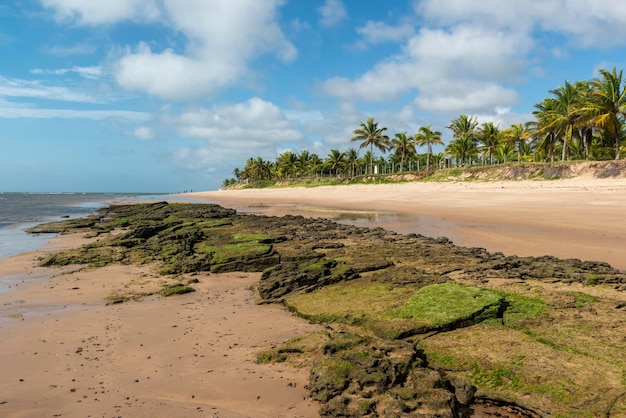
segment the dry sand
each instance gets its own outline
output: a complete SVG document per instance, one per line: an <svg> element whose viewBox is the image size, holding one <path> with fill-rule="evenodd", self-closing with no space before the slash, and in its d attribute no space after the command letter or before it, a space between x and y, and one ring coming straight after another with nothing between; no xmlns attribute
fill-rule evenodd
<svg viewBox="0 0 626 418"><path fill-rule="evenodd" d="M358 185L331 187L227 190L193 193L188 195L246 211L277 215L289 213L329 217L343 222L372 226L380 226L403 233L412 232L434 237L445 236L462 246L481 247L509 255L532 256L551 255L563 258L578 258L583 260L604 261L620 269L626 269L626 179L599 179L577 178L554 181L531 181L408 183L388 185Z"/></svg>
<svg viewBox="0 0 626 418"><path fill-rule="evenodd" d="M153 274L146 267L112 266L96 270L67 273L67 269L47 269L35 267L36 259L51 248L0 260L0 278L4 284L14 283L9 291L0 293L0 417L11 417L304 417L318 416L319 405L309 399L305 386L308 380L308 370L278 365L259 365L254 362L257 351L320 328L297 318L279 305L254 305L250 286L259 279L258 274L198 274L197 292L168 298L148 297L142 301L105 306L104 299L113 290ZM75 238L62 237L53 241L55 248L80 245Z"/></svg>

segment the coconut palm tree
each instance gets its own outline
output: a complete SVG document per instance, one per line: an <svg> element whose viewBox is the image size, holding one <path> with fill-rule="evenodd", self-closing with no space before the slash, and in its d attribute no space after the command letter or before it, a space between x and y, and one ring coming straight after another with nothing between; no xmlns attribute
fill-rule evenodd
<svg viewBox="0 0 626 418"><path fill-rule="evenodd" d="M324 161L327 168L334 172L335 176L338 176L339 170L343 169L345 165L345 155L341 152L336 149L331 149L329 154Z"/></svg>
<svg viewBox="0 0 626 418"><path fill-rule="evenodd" d="M360 124L360 128L353 131L354 136L351 139L351 141L361 141L360 148L370 147L369 151L373 156L373 147L377 148L384 153L390 148L390 141L388 136L384 135L384 131L388 129L384 127L379 128L377 121L376 123L372 117L369 117L366 122ZM373 157L370 161L370 175L373 171Z"/></svg>
<svg viewBox="0 0 626 418"><path fill-rule="evenodd" d="M497 160L505 164L514 156L515 150L514 146L509 142L502 142L495 148L495 155Z"/></svg>
<svg viewBox="0 0 626 418"><path fill-rule="evenodd" d="M391 141L391 149L395 150L396 153L400 155L400 173L402 173L404 168L405 157L409 157L415 154L415 147L416 143L413 137L407 137L406 132L395 133L395 137Z"/></svg>
<svg viewBox="0 0 626 418"><path fill-rule="evenodd" d="M517 152L517 161L520 162L522 155L524 149L525 149L526 142L530 137L529 127L520 123L516 123L518 124L513 124L508 128L503 131L502 136L502 140L506 143L513 145Z"/></svg>
<svg viewBox="0 0 626 418"><path fill-rule="evenodd" d="M475 135L475 131L478 123L475 117L470 117L462 113L460 116L452 120L450 125L446 127L453 132L453 137L457 139L464 139L469 138L476 141Z"/></svg>
<svg viewBox="0 0 626 418"><path fill-rule="evenodd" d="M562 133L561 129L563 126L553 122L557 111L558 104L554 98L544 98L541 102L534 105L535 109L532 113L537 120L530 124L533 136L537 139L538 143L536 149L543 152L547 153L550 159L550 162L554 162L554 155L558 139Z"/></svg>
<svg viewBox="0 0 626 418"><path fill-rule="evenodd" d="M591 116L597 129L601 131L608 139L613 141L615 149L615 159L620 159L620 131L626 115L626 89L624 88L622 76L623 70L617 71L615 67L611 72L604 69L600 70L601 77L591 80L591 99L584 108L583 111L587 116Z"/></svg>
<svg viewBox="0 0 626 418"><path fill-rule="evenodd" d="M476 143L469 134L467 136L460 138L454 140L450 142L446 148L446 153L450 155L452 159L455 158L457 166L462 166L466 164L466 162L470 163L478 154L478 148Z"/></svg>
<svg viewBox="0 0 626 418"><path fill-rule="evenodd" d="M295 176L299 174L300 166L298 156L294 153L290 151L285 151L277 157L275 165L276 172L277 176L281 178L286 177L290 177Z"/></svg>
<svg viewBox="0 0 626 418"><path fill-rule="evenodd" d="M432 144L444 145L441 139L441 132L432 130L430 125L418 128L418 132L414 137L415 142L419 146L427 146L427 170L429 169L430 163L430 157L432 154Z"/></svg>
<svg viewBox="0 0 626 418"><path fill-rule="evenodd" d="M498 126L491 122L487 122L482 124L477 134L477 138L482 144L482 150L484 154L488 155L489 164L492 164L492 158L493 154L496 150L500 143L502 138L502 134Z"/></svg>
<svg viewBox="0 0 626 418"><path fill-rule="evenodd" d="M564 85L550 91L554 96L552 104L548 110L549 114L543 116L546 122L543 127L544 130L561 133L562 137L562 153L561 160L565 161L568 157L569 153L569 149L573 144L575 137L580 137L579 128L581 121L581 104L584 98L584 93L583 86L587 83L571 83L566 80Z"/></svg>
<svg viewBox="0 0 626 418"><path fill-rule="evenodd" d="M355 174L357 164L359 159L358 152L355 148L349 148L344 154L346 163L350 168L350 175L352 178Z"/></svg>

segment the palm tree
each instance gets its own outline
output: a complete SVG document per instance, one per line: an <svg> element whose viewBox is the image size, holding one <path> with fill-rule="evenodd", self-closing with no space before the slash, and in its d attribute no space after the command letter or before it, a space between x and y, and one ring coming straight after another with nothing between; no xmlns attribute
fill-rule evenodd
<svg viewBox="0 0 626 418"><path fill-rule="evenodd" d="M335 176L338 176L339 170L344 168L345 162L345 155L341 152L336 149L331 149L329 154L324 161L326 165L329 169L335 173Z"/></svg>
<svg viewBox="0 0 626 418"><path fill-rule="evenodd" d="M463 166L467 162L471 163L472 159L474 159L478 154L478 150L476 142L472 138L471 136L467 135L467 136L460 138L454 140L450 142L446 148L446 153L448 153L451 157L456 159L457 166Z"/></svg>
<svg viewBox="0 0 626 418"><path fill-rule="evenodd" d="M495 153L497 160L505 164L506 164L509 159L514 155L515 150L513 146L510 142L502 142L495 148Z"/></svg>
<svg viewBox="0 0 626 418"><path fill-rule="evenodd" d="M475 117L470 117L462 113L460 116L452 120L450 125L446 127L453 131L453 137L457 139L464 139L468 137L473 140L475 140L475 130L478 125L478 123Z"/></svg>
<svg viewBox="0 0 626 418"><path fill-rule="evenodd" d="M238 182L240 182L242 178L243 174L243 172L237 167L233 169L233 173L234 177L237 181Z"/></svg>
<svg viewBox="0 0 626 418"><path fill-rule="evenodd" d="M524 146L530 135L529 131L527 126L522 125L522 123L518 123L512 125L508 128L503 131L502 138L505 143L511 144L516 148L517 152L517 159L520 163Z"/></svg>
<svg viewBox="0 0 626 418"><path fill-rule="evenodd" d="M345 153L344 151L345 159L346 163L349 165L350 169L350 175L352 178L355 174L356 166L358 162L359 157L358 155L358 151L354 148L349 148Z"/></svg>
<svg viewBox="0 0 626 418"><path fill-rule="evenodd" d="M591 99L587 106L583 111L588 115L592 117L596 128L603 132L606 137L614 142L616 160L620 158L620 130L624 122L623 118L626 116L626 90L623 84L622 77L623 69L618 72L615 67L611 72L605 69L600 70L601 78L596 78L591 81Z"/></svg>
<svg viewBox="0 0 626 418"><path fill-rule="evenodd" d="M372 155L374 146L384 153L389 149L390 143L389 138L383 132L387 130L386 126L379 129L377 121L376 123L372 117L369 117L365 123L361 123L359 128L353 131L354 136L351 139L351 141L362 141L360 148L369 147ZM370 175L373 171L373 157L370 160Z"/></svg>
<svg viewBox="0 0 626 418"><path fill-rule="evenodd" d="M407 137L406 132L395 133L395 138L391 140L391 148L395 150L395 152L400 154L400 173L403 172L405 157L415 154L415 142L413 137Z"/></svg>
<svg viewBox="0 0 626 418"><path fill-rule="evenodd" d="M441 132L437 131L432 131L431 125L419 127L418 133L414 137L415 141L418 146L427 146L427 170L429 169L430 163L430 157L432 154L432 144L444 145L441 139Z"/></svg>
<svg viewBox="0 0 626 418"><path fill-rule="evenodd" d="M500 132L499 127L492 122L487 122L482 124L478 132L477 136L478 140L482 143L482 147L483 155L488 155L489 162L490 166L493 163L492 158L494 152L495 152L501 141L502 137L501 130Z"/></svg>
<svg viewBox="0 0 626 418"><path fill-rule="evenodd" d="M532 130L532 134L538 141L537 150L548 153L551 162L554 162L554 154L556 146L556 143L561 132L557 129L560 125L552 123L556 113L556 109L558 105L555 99L551 98L544 98L541 102L534 105L535 109L532 113L535 116L536 120L530 124Z"/></svg>
<svg viewBox="0 0 626 418"><path fill-rule="evenodd" d="M542 116L543 120L542 128L545 133L550 132L554 132L561 136L563 146L561 160L565 161L568 157L570 148L574 141L574 137L580 137L579 131L579 127L581 123L581 104L584 97L584 87L587 83L571 83L566 80L564 85L550 91L554 96L553 100Z"/></svg>
<svg viewBox="0 0 626 418"><path fill-rule="evenodd" d="M289 177L297 175L299 172L300 166L298 156L294 153L290 151L285 151L277 157L275 166L278 177Z"/></svg>

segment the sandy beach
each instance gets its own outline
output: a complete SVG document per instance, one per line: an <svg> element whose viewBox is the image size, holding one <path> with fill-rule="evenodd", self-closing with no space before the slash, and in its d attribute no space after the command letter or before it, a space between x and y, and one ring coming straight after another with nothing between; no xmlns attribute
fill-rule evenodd
<svg viewBox="0 0 626 418"><path fill-rule="evenodd" d="M75 247L86 241L79 237L63 236L39 251L5 259L0 264L0 277L4 283L14 283L8 291L0 293L0 358L2 362L0 377L0 417L176 417L307 417L318 416L319 405L307 397L308 370L278 365L260 365L255 363L256 353L293 337L315 331L320 328L299 319L280 306L254 304L250 287L258 278L258 274L197 274L196 292L169 298L153 296L141 301L105 306L105 299L111 292L153 274L149 267L111 266L95 270L78 271L35 267L37 259L47 252L62 248Z"/></svg>
<svg viewBox="0 0 626 418"><path fill-rule="evenodd" d="M502 252L508 255L533 256L551 255L556 257L608 262L616 268L626 269L626 223L624 217L626 206L626 178L601 179L580 177L555 181L528 181L409 183L386 185L356 185L332 187L225 190L188 194L193 197L210 201L245 211L270 215L295 214L330 217L340 221L369 226L380 226L403 233L417 233L434 237L445 236L460 246L481 247L494 252Z"/></svg>
<svg viewBox="0 0 626 418"><path fill-rule="evenodd" d="M319 405L307 398L308 370L278 365L259 365L254 362L257 351L321 328L299 319L278 305L254 305L251 285L259 279L259 274L198 274L197 292L170 298L150 296L141 301L105 306L105 299L114 290L130 286L141 287L145 277L156 281L149 266L110 266L95 270L44 268L35 266L42 256L59 249L76 247L88 241L79 235L57 237L38 251L0 260L0 320L2 372L0 376L0 417L48 417L127 416L138 417L193 416L230 417L317 417ZM410 183L391 185L239 190L191 193L187 195L244 211L272 215L296 214L332 218L357 225L382 226L399 232L448 237L458 244L518 255L547 255L605 261L619 268L626 268L626 225L623 221L626 204L626 179L578 179L573 180L504 182Z"/></svg>

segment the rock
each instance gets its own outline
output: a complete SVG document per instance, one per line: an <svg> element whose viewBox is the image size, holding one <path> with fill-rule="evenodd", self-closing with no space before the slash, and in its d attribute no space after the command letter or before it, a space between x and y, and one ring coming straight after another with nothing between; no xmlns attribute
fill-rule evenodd
<svg viewBox="0 0 626 418"><path fill-rule="evenodd" d="M454 389L454 394L458 402L462 405L470 405L474 400L474 396L477 390L478 389L468 381L459 377L452 376L447 379Z"/></svg>

